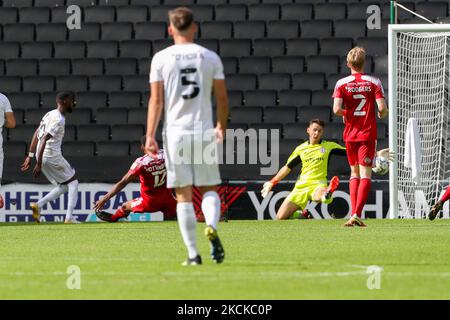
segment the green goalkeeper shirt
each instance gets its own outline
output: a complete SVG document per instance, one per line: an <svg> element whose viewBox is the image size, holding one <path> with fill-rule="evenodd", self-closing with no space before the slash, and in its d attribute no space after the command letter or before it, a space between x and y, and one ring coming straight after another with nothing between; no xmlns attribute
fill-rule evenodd
<svg viewBox="0 0 450 320"><path fill-rule="evenodd" d="M288 159L286 165L288 167L292 170L296 166L300 164L302 165L301 171L296 184L304 184L305 182L326 183L327 179L328 164L330 156L334 154L339 155L346 155L346 148L336 143L323 140L318 144L312 145L307 141L299 145L293 152Z"/></svg>

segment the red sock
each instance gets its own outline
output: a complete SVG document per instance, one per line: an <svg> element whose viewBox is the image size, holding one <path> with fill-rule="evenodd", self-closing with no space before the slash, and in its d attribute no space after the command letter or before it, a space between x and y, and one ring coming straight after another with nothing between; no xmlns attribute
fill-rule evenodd
<svg viewBox="0 0 450 320"><path fill-rule="evenodd" d="M366 178L362 178L358 189L358 200L357 200L355 213L356 213L358 217L361 217L362 211L367 200L371 187L371 179Z"/></svg>
<svg viewBox="0 0 450 320"><path fill-rule="evenodd" d="M450 186L448 186L445 192L441 198L440 201L444 203L445 202L450 199Z"/></svg>
<svg viewBox="0 0 450 320"><path fill-rule="evenodd" d="M126 218L128 215L129 214L125 212L122 208L121 206L115 213L112 217L111 216L112 221L116 222L118 220L122 218Z"/></svg>
<svg viewBox="0 0 450 320"><path fill-rule="evenodd" d="M355 213L356 211L357 198L359 185L360 183L360 178L358 177L351 177L350 180L349 186L350 190L351 206L351 214Z"/></svg>

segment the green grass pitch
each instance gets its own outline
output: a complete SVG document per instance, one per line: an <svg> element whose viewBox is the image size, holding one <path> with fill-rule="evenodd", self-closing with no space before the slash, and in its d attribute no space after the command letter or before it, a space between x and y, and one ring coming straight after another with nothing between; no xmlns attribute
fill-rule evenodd
<svg viewBox="0 0 450 320"><path fill-rule="evenodd" d="M226 259L222 265L214 265L209 256L209 245L202 233L205 224L198 224L198 242L204 262L203 266L185 267L180 266L186 255L176 222L130 223L107 224L97 223L74 225L48 224L0 224L0 299L450 299L450 221L402 220L368 220L368 228L343 228L344 220L285 221L232 221L220 224L219 232L226 251ZM368 290L366 269L370 264L382 267L380 289ZM81 290L69 290L66 285L69 265L78 265L81 270Z"/></svg>

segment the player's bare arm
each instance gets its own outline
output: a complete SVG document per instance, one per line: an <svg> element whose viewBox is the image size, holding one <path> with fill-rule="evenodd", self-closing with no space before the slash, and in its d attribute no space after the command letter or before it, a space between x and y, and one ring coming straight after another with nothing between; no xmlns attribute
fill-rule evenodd
<svg viewBox="0 0 450 320"><path fill-rule="evenodd" d="M227 124L228 116L228 98L225 80L221 79L216 79L213 84L213 88L217 103L217 118L216 133L219 144L223 141L224 136Z"/></svg>
<svg viewBox="0 0 450 320"><path fill-rule="evenodd" d="M7 128L11 129L16 127L16 122L15 117L13 112L5 112L5 121L4 126Z"/></svg>
<svg viewBox="0 0 450 320"><path fill-rule="evenodd" d="M35 166L33 170L33 177L39 177L42 167L42 160L44 151L48 140L52 138L52 137L53 136L48 133L46 133L41 139L42 142L41 143L38 150L37 151L37 161Z"/></svg>
<svg viewBox="0 0 450 320"><path fill-rule="evenodd" d="M164 104L164 94L163 90L164 88L163 81L151 82L151 96L149 100L148 109L147 129L145 151L148 155L155 156L159 149L157 142L155 138L156 132L161 116L162 111Z"/></svg>
<svg viewBox="0 0 450 320"><path fill-rule="evenodd" d="M388 114L388 108L386 102L384 98L380 98L376 100L377 105L378 109L378 117L381 119L385 118Z"/></svg>
<svg viewBox="0 0 450 320"><path fill-rule="evenodd" d="M264 183L263 188L261 192L262 197L265 198L274 186L280 181L284 179L291 171L291 169L286 165L282 167L271 181Z"/></svg>
<svg viewBox="0 0 450 320"><path fill-rule="evenodd" d="M136 180L136 178L131 172L127 172L122 178L120 181L115 184L109 192L95 203L94 208L95 211L101 211L103 208L106 202L108 201L124 188L131 182Z"/></svg>
<svg viewBox="0 0 450 320"><path fill-rule="evenodd" d="M37 128L34 133L31 141L28 154L23 163L21 166L21 171L27 171L29 168L31 160L34 156L36 152L36 149L38 141L37 136L39 128Z"/></svg>
<svg viewBox="0 0 450 320"><path fill-rule="evenodd" d="M333 112L338 116L345 116L345 111L343 108L343 99L341 98L334 98L333 107Z"/></svg>

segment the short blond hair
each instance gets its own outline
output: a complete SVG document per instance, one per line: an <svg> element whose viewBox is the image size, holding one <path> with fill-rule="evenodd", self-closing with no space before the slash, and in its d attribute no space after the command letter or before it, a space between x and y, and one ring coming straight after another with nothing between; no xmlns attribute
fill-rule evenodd
<svg viewBox="0 0 450 320"><path fill-rule="evenodd" d="M354 47L354 48L350 50L347 56L347 62L354 68L359 70L363 68L365 63L366 53L364 48L360 47Z"/></svg>

